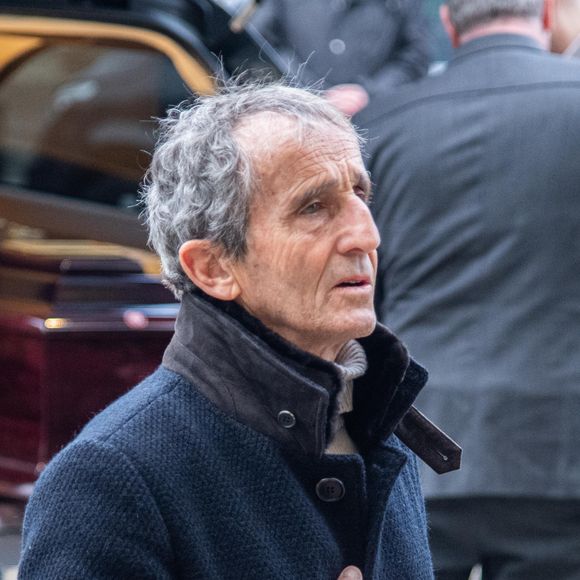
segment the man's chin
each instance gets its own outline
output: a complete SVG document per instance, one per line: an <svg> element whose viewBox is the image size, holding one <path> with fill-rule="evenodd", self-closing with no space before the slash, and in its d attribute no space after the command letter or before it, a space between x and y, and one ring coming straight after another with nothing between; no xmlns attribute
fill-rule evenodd
<svg viewBox="0 0 580 580"><path fill-rule="evenodd" d="M377 321L376 315L373 313L360 318L352 323L350 335L352 339L356 339L365 337L370 335L376 327Z"/></svg>

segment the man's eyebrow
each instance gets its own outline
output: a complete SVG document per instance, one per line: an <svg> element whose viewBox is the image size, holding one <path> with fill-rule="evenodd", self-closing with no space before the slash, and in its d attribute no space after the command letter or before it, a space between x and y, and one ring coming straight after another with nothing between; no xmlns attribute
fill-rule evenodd
<svg viewBox="0 0 580 580"><path fill-rule="evenodd" d="M301 207L316 199L318 196L325 195L335 189L338 184L338 180L334 179L329 179L321 184L308 189L292 200L292 207ZM353 186L357 186L363 188L366 192L370 194L372 187L370 177L366 171L355 172L353 182Z"/></svg>
<svg viewBox="0 0 580 580"><path fill-rule="evenodd" d="M325 183L308 189L303 192L295 197L291 200L290 207L292 210L299 209L307 205L312 201L316 200L320 196L322 196L332 189L332 185L330 181Z"/></svg>

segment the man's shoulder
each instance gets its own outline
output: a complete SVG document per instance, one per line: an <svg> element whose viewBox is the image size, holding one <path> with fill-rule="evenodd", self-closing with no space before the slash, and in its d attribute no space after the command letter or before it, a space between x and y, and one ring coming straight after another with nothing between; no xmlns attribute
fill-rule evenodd
<svg viewBox="0 0 580 580"><path fill-rule="evenodd" d="M81 440L106 440L122 435L128 435L135 431L139 431L143 423L148 423L164 412L166 406L175 406L177 400L187 401L188 396L187 382L177 374L163 367L159 368L130 390L99 413L86 425L77 438Z"/></svg>
<svg viewBox="0 0 580 580"><path fill-rule="evenodd" d="M71 447L77 449L84 446L95 447L106 451L113 462L116 456L126 456L147 470L158 462L180 464L185 453L192 461L197 449L220 448L226 452L244 439L251 446L254 442L247 429L232 417L224 413L202 394L198 387L180 374L161 365L157 370L94 417L64 451Z"/></svg>
<svg viewBox="0 0 580 580"><path fill-rule="evenodd" d="M229 422L220 420L219 413L194 385L177 373L160 365L157 370L94 417L65 449L91 446L106 450L112 462L118 455L131 458L144 467L159 461L180 462L183 453L190 453L201 444L205 445L216 444L215 427L218 422L222 427L222 431L227 431Z"/></svg>
<svg viewBox="0 0 580 580"><path fill-rule="evenodd" d="M473 59L459 59L443 64L441 70L400 88L378 103L370 110L364 122L370 125L382 121L387 122L401 113L431 102L443 102L463 96L473 96L495 91L508 94L512 91L534 91L543 86L555 90L569 88L573 90L580 90L580 59L570 59L543 51L517 53L510 55L496 53L491 49L484 54Z"/></svg>
<svg viewBox="0 0 580 580"><path fill-rule="evenodd" d="M408 136L413 134L413 128L423 127L422 131L432 123L445 125L451 129L448 119L460 113L462 105L469 106L476 102L492 104L491 97L507 102L528 99L540 107L550 107L554 114L566 114L563 110L559 112L553 109L554 101L575 105L580 100L580 59L568 59L542 51L523 53L501 58L492 50L477 59L452 61L444 70L402 87L381 102L375 103L372 108L357 120L360 127L367 133L368 141L366 152L370 155L394 134L403 133Z"/></svg>
<svg viewBox="0 0 580 580"><path fill-rule="evenodd" d="M178 466L183 464L183 457L185 453L193 460L194 450L211 444L215 440L213 427L217 423L216 414L209 403L201 396L195 387L178 374L160 366L156 371L94 417L73 440L52 459L43 476L54 477L63 477L63 472L74 471L86 462L99 465L101 469L111 472L120 469L126 471L126 465L130 465L135 471L144 474L161 465L168 469L173 465Z"/></svg>

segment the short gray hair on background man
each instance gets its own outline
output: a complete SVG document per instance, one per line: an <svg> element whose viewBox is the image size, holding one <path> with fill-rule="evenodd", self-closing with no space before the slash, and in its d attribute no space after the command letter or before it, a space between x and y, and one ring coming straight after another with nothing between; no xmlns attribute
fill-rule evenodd
<svg viewBox="0 0 580 580"><path fill-rule="evenodd" d="M215 95L200 97L192 103L188 102L170 110L166 119L160 121L160 136L141 190L141 199L145 207L145 216L149 231L149 243L161 258L163 281L178 298L195 287L181 268L178 255L180 246L186 241L194 239L206 239L222 247L229 257L240 259L245 256L251 194L259 188L253 168L251 154L240 147L235 138L235 131L242 121L255 114L272 112L296 119L300 129L318 128L325 125L338 127L358 140L358 134L347 118L314 91L296 88L280 84L247 84L225 83Z"/></svg>
<svg viewBox="0 0 580 580"><path fill-rule="evenodd" d="M541 16L544 2L541 0L449 0L445 3L448 5L450 18L458 34L464 34L476 26L485 24L499 17L509 17L532 18Z"/></svg>

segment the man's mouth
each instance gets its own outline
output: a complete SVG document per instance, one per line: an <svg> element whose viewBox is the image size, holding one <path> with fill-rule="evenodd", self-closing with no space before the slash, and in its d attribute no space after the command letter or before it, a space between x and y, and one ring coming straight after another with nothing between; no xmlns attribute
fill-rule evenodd
<svg viewBox="0 0 580 580"><path fill-rule="evenodd" d="M340 281L335 287L343 288L356 287L365 287L371 284L369 277L360 277L354 277L345 279Z"/></svg>

